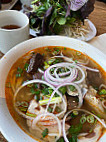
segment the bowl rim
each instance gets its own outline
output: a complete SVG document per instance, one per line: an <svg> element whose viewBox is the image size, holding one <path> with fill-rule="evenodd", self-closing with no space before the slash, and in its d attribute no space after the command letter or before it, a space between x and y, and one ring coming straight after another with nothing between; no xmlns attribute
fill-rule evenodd
<svg viewBox="0 0 106 142"><path fill-rule="evenodd" d="M101 61L102 59L103 63L102 61L101 64L105 70L106 72L106 66L104 61L106 61L106 57L104 53L103 53L98 49L94 47L89 44L82 41L76 39L70 38L63 36L41 36L43 37L39 37L28 40L21 43L17 45L13 48L8 51L1 59L0 62L0 68L2 67L4 62L6 63L6 59L7 61L8 59L13 57L12 53L13 55L14 51L16 55L17 51L18 51L18 53L22 46L23 46L28 44L30 47L30 43L36 43L40 41L43 43L42 40L45 41L53 42L55 40L59 42L60 42L60 39L64 41L66 41L64 40L68 41L72 42L70 41L77 43L77 45L80 44L86 46L87 46L88 49L89 47L89 50L94 51L92 50L96 51L96 52L99 56ZM3 130L0 124L0 130L7 140L12 142L12 140L5 131L4 128ZM1 75L1 68L0 70L0 77ZM1 120L1 116L0 119L0 123L2 123ZM83 49L81 46L82 50L83 50ZM28 49L27 53L29 51ZM0 86L1 88L1 83ZM86 48L85 46L85 50ZM33 141L35 142L35 140ZM24 134L25 136L25 133Z"/></svg>

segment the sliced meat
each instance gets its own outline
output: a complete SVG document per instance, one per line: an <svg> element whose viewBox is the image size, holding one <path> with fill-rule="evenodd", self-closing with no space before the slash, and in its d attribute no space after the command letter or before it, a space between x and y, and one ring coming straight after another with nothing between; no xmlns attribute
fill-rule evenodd
<svg viewBox="0 0 106 142"><path fill-rule="evenodd" d="M31 59L30 60L29 67L28 65L27 73L31 74L35 74L33 73L37 72L38 68L43 66L43 61L44 63L43 57L40 53L36 53L38 54L33 55Z"/></svg>
<svg viewBox="0 0 106 142"><path fill-rule="evenodd" d="M102 134L102 129L103 129L102 125L98 122L95 127L92 133L88 134L85 133L85 136L84 133L80 134L78 137L78 142L97 142L98 141ZM82 136L81 137L81 135L82 135Z"/></svg>
<svg viewBox="0 0 106 142"><path fill-rule="evenodd" d="M87 70L87 80L86 80L88 85L94 86L95 87L99 87L100 85L100 83L101 85L103 81L100 75L100 72L94 72Z"/></svg>
<svg viewBox="0 0 106 142"><path fill-rule="evenodd" d="M74 96L68 96L70 95L66 96L67 100L67 109L70 110L76 108L78 105L78 97Z"/></svg>

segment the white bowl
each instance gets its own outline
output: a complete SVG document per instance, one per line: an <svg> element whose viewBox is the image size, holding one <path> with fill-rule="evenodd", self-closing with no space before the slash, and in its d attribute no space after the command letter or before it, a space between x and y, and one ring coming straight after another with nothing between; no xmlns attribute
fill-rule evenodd
<svg viewBox="0 0 106 142"><path fill-rule="evenodd" d="M45 36L43 37L38 37L24 42L18 45L13 48L8 52L6 54L0 61L0 130L8 141L11 142L35 142L35 140L28 135L23 131L20 128L15 122L9 112L6 104L5 95L5 82L9 71L11 67L19 57L20 57L29 51L38 47L49 46L63 46L72 48L85 53L97 62L100 66L104 68L105 72L106 70L106 56L102 52L86 43L75 39L67 38L69 37L57 36ZM106 140L106 134L104 134L100 141L101 142L105 142Z"/></svg>

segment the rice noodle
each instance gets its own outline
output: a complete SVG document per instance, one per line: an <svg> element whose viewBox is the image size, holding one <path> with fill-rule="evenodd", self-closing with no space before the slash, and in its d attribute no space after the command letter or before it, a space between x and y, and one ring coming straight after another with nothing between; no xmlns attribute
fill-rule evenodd
<svg viewBox="0 0 106 142"><path fill-rule="evenodd" d="M63 135L66 142L69 142L67 136L66 137L65 126L65 122L68 115L74 111L82 111L89 114L93 116L102 124L104 128L106 128L106 124L99 118L94 114L84 109L74 109L70 111L66 113L66 114L63 119Z"/></svg>
<svg viewBox="0 0 106 142"><path fill-rule="evenodd" d="M59 131L59 134L55 133L51 133L47 135L51 136L55 136L53 135L57 136L56 140L58 140L60 138L61 134L61 129L62 131L61 124L61 123L59 119L58 120L58 116L57 118L54 114L50 113L45 113L38 115L33 121L32 126L35 127L37 122L39 121L42 116L44 118L46 116L51 116L57 120L58 127Z"/></svg>
<svg viewBox="0 0 106 142"><path fill-rule="evenodd" d="M26 82L23 84L22 83L22 87L21 85L17 90L14 95L14 99L13 103L14 101L14 106L17 112L24 117L30 119L32 119L32 117L30 117L21 112L16 106L15 102L18 92L24 87L30 84L35 83L41 83L46 85L50 87L54 90L57 89L55 87L48 83L42 80L36 79L35 80L31 80ZM60 113L65 113L67 108L67 105L64 98L63 96L62 98L62 94L57 90L58 91L55 91L62 99L64 106L64 110ZM58 113L58 115L59 115L59 114Z"/></svg>

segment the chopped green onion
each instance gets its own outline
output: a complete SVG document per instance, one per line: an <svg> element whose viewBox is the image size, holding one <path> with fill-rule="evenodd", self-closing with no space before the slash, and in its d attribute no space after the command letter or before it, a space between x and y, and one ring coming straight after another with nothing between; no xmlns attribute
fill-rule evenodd
<svg viewBox="0 0 106 142"><path fill-rule="evenodd" d="M28 102L24 101L22 103L21 101L21 106L24 107L28 107Z"/></svg>
<svg viewBox="0 0 106 142"><path fill-rule="evenodd" d="M87 117L87 122L90 123L94 123L95 121L94 116L90 115L88 116Z"/></svg>
<svg viewBox="0 0 106 142"><path fill-rule="evenodd" d="M23 112L26 112L27 110L27 108L25 108L19 107L19 110Z"/></svg>
<svg viewBox="0 0 106 142"><path fill-rule="evenodd" d="M106 89L103 89L99 91L99 95L106 95Z"/></svg>
<svg viewBox="0 0 106 142"><path fill-rule="evenodd" d="M36 117L38 115L27 112L26 114L27 116Z"/></svg>
<svg viewBox="0 0 106 142"><path fill-rule="evenodd" d="M48 62L49 66L50 65L55 61L55 58L51 58Z"/></svg>
<svg viewBox="0 0 106 142"><path fill-rule="evenodd" d="M66 50L66 47L64 47L64 50Z"/></svg>
<svg viewBox="0 0 106 142"><path fill-rule="evenodd" d="M25 63L24 67L25 71L27 71L29 64L27 63Z"/></svg>
<svg viewBox="0 0 106 142"><path fill-rule="evenodd" d="M74 109L73 113L74 115L78 115L78 111L75 111Z"/></svg>
<svg viewBox="0 0 106 142"><path fill-rule="evenodd" d="M83 124L86 122L87 118L84 116L82 116L80 120L80 123Z"/></svg>
<svg viewBox="0 0 106 142"><path fill-rule="evenodd" d="M54 97L53 99L52 97L50 104L58 103L62 102L62 101L61 97ZM49 101L49 99L44 99L46 100L40 100L39 103L41 105L46 105Z"/></svg>
<svg viewBox="0 0 106 142"><path fill-rule="evenodd" d="M48 129L47 128L45 129L44 130L42 133L43 138L47 136L48 134Z"/></svg>
<svg viewBox="0 0 106 142"><path fill-rule="evenodd" d="M76 63L78 63L78 60L73 61Z"/></svg>

